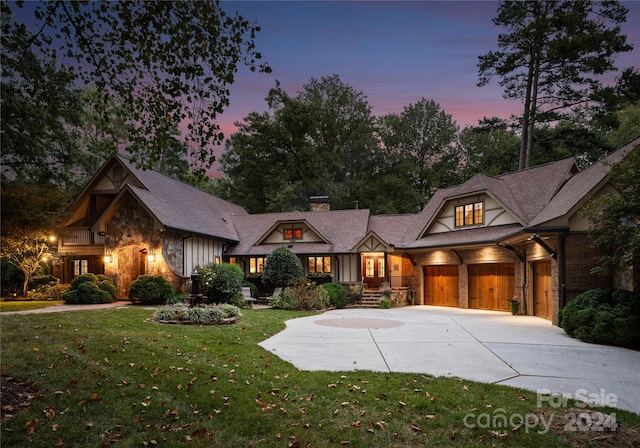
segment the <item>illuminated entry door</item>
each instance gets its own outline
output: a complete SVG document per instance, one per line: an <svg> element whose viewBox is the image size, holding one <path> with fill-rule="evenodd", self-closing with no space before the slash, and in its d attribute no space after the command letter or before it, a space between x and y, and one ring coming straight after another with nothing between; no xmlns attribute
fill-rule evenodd
<svg viewBox="0 0 640 448"><path fill-rule="evenodd" d="M385 276L385 260L384 253L373 253L369 254L363 254L362 261L363 259L363 266L362 264L364 282L367 286L367 288L379 288L384 280Z"/></svg>

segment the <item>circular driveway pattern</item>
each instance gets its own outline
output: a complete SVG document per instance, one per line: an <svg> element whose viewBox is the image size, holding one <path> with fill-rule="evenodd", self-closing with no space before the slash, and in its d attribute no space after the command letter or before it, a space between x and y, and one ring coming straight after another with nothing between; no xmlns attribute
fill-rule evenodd
<svg viewBox="0 0 640 448"><path fill-rule="evenodd" d="M393 328L403 326L404 323L396 320L368 318L333 318L331 319L325 319L314 321L315 324L329 327L340 328L367 329L374 329Z"/></svg>

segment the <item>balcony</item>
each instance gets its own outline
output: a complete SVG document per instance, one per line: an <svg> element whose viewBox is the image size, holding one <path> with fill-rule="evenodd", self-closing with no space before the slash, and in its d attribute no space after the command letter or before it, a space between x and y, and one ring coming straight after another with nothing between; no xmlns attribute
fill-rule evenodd
<svg viewBox="0 0 640 448"><path fill-rule="evenodd" d="M69 233L60 242L61 248L72 246L91 246L95 245L104 246L104 236L99 234L96 232L91 232L88 226L81 228L72 228L68 229Z"/></svg>

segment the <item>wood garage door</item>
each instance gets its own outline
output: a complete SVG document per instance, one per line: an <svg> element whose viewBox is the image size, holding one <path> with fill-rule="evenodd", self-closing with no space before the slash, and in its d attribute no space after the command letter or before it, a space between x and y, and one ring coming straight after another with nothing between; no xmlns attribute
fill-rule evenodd
<svg viewBox="0 0 640 448"><path fill-rule="evenodd" d="M425 291L424 304L429 305L448 306L459 307L458 265L446 265L444 266L424 266Z"/></svg>
<svg viewBox="0 0 640 448"><path fill-rule="evenodd" d="M552 308L551 304L552 294L552 290L551 261L545 261L543 262L537 262L533 264L533 276L534 314L539 317L550 319L552 318Z"/></svg>
<svg viewBox="0 0 640 448"><path fill-rule="evenodd" d="M469 265L469 308L491 310L506 311L510 311L510 300L514 295L515 285L513 264L479 264L475 265Z"/></svg>

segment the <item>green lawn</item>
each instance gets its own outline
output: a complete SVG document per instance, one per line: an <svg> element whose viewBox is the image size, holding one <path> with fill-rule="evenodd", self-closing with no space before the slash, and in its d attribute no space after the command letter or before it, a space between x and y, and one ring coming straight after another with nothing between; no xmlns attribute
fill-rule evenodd
<svg viewBox="0 0 640 448"><path fill-rule="evenodd" d="M306 314L271 310L245 310L240 324L220 326L187 326L152 323L152 310L133 307L128 308L31 315L8 315L1 318L2 375L38 383L38 392L28 411L16 413L2 421L1 446L130 447L152 446L225 447L329 447L491 446L538 447L572 446L567 441L579 436L605 436L593 442L599 447L605 439L619 436L614 446L625 446L625 434L640 435L640 416L615 409L617 422L624 432L576 434L563 431L564 409L537 408L535 393L510 388L455 379L436 378L421 374L397 374L364 372L301 372L256 344L284 328L284 320ZM517 429L483 425L479 415L548 416L558 413L553 429L541 435L542 427Z"/></svg>
<svg viewBox="0 0 640 448"><path fill-rule="evenodd" d="M62 301L38 301L25 300L21 301L0 301L0 312L19 311L29 310L54 306L58 304L62 303Z"/></svg>

